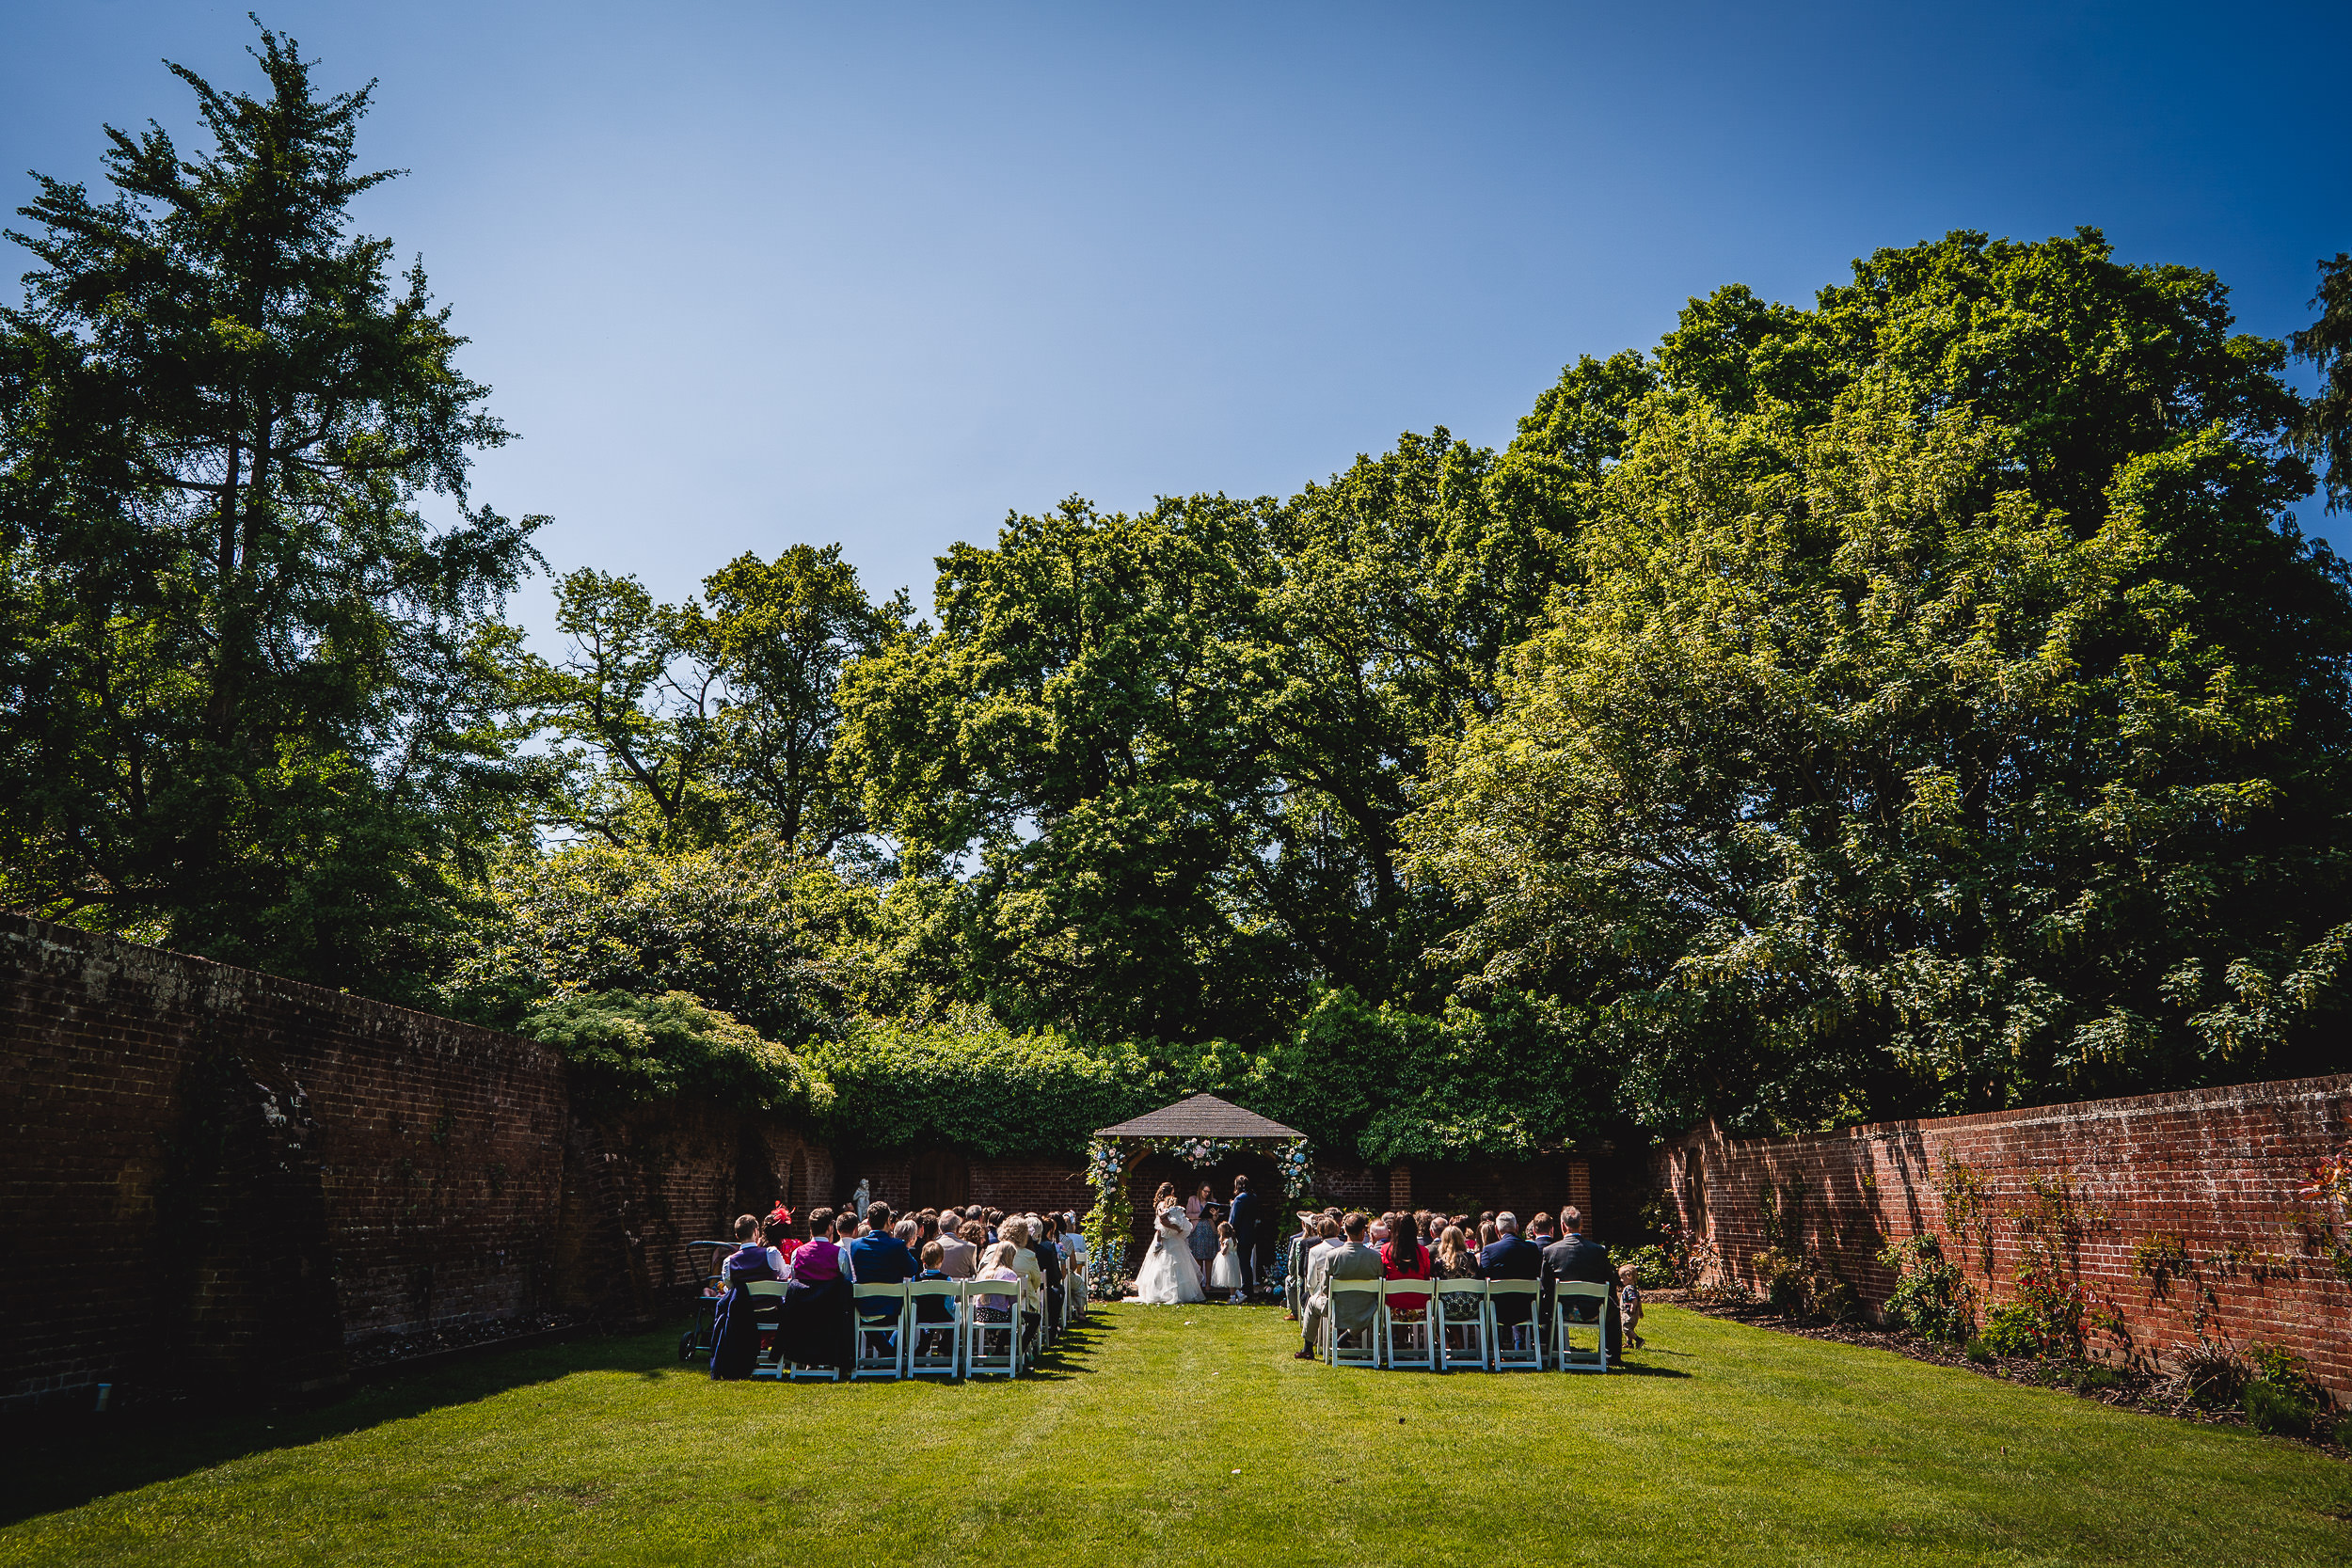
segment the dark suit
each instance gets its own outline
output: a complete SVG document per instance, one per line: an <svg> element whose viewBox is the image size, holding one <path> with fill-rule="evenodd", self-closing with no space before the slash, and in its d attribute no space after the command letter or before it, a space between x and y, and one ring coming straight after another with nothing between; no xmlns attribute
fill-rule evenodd
<svg viewBox="0 0 2352 1568"><path fill-rule="evenodd" d="M1521 1237L1506 1235L1479 1251L1478 1272L1481 1278L1536 1280L1542 1276L1543 1255L1540 1249ZM1497 1303L1497 1323L1505 1326L1528 1323L1534 1307L1533 1300L1506 1298Z"/></svg>
<svg viewBox="0 0 2352 1568"><path fill-rule="evenodd" d="M1229 1221L1232 1225L1246 1290L1254 1290L1259 1283L1262 1220L1261 1205L1254 1192L1245 1191L1236 1195L1232 1200Z"/></svg>
<svg viewBox="0 0 2352 1568"><path fill-rule="evenodd" d="M1610 1297L1601 1309L1602 1330L1608 1354L1613 1360L1622 1354L1622 1330L1615 1300L1616 1272L1606 1245L1572 1233L1542 1251L1543 1323L1550 1325L1555 1285L1563 1281L1609 1285Z"/></svg>
<svg viewBox="0 0 2352 1568"><path fill-rule="evenodd" d="M850 1274L857 1284L902 1283L914 1277L921 1268L916 1259L897 1237L882 1232L861 1237L850 1245ZM896 1317L896 1310L885 1303L861 1307L858 1316L868 1322L886 1323Z"/></svg>

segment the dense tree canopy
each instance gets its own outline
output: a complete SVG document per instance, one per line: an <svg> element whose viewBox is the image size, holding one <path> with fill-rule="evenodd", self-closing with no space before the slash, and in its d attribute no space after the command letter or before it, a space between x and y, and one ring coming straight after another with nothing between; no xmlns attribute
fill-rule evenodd
<svg viewBox="0 0 2352 1568"><path fill-rule="evenodd" d="M1518 1153L1703 1117L1779 1129L2341 1067L2352 911L2352 603L2344 564L2294 524L2318 467L2337 505L2348 491L2352 262L2323 263L2315 325L2293 340L2322 383L2307 403L2282 379L2290 345L2236 333L2219 280L2194 268L2122 264L2095 230L2028 244L1966 233L1871 256L1804 309L1729 287L1692 302L1658 348L1570 364L1498 452L1434 429L1284 499L1199 494L1108 515L1075 498L944 555L930 620L868 595L836 545L738 558L680 605L593 567L563 577L546 655L497 618L536 528L469 502L469 455L504 439L421 277L349 227L363 92L324 99L291 42L262 33L263 97L195 87L211 150L109 131L112 199L44 181L20 240L39 263L0 326L0 893L17 907L523 1028L563 1048L599 1094L716 1093L789 1106L866 1138L1066 1149L1093 1123L1195 1088L1227 1093L1369 1159Z"/></svg>
<svg viewBox="0 0 2352 1568"><path fill-rule="evenodd" d="M1735 289L1695 304L1660 353L1661 388L1639 401L1577 542L1577 584L1517 657L1498 708L1443 749L1410 832L1421 874L1477 911L1448 947L1483 980L1594 1003L1621 1049L1628 1107L1661 1124L1709 1114L1775 1127L2296 1070L2329 1060L2347 938L2344 681L2352 631L2341 565L2280 518L2310 476L2286 441L2296 405L2277 380L2278 346L2229 337L2218 286L2203 274L2117 267L2092 235L2025 247L1963 236L1867 261L1813 313L1765 306Z"/></svg>

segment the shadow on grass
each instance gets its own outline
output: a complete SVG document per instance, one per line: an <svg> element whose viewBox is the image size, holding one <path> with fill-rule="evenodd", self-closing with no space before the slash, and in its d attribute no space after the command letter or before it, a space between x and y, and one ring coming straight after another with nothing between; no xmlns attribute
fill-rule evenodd
<svg viewBox="0 0 2352 1568"><path fill-rule="evenodd" d="M645 1381L707 1376L706 1363L680 1364L675 1351L679 1324L643 1334L588 1338L501 1354L373 1383L331 1403L314 1407L224 1413L166 1410L0 1428L0 1453L5 1453L5 1481L0 1481L0 1527L262 1453L306 1445L585 1371L625 1372ZM1091 1370L1094 1354L1110 1327L1097 1318L1065 1332L1056 1345L1023 1373L1023 1381L1062 1381ZM819 1383L794 1387L856 1387L867 1385Z"/></svg>
<svg viewBox="0 0 2352 1568"><path fill-rule="evenodd" d="M316 1442L583 1371L619 1370L649 1375L677 1369L675 1326L644 1334L589 1338L481 1357L405 1377L389 1376L323 1406L220 1413L173 1409L10 1426L0 1439L7 1451L8 1483L0 1492L0 1526L55 1512L259 1453Z"/></svg>

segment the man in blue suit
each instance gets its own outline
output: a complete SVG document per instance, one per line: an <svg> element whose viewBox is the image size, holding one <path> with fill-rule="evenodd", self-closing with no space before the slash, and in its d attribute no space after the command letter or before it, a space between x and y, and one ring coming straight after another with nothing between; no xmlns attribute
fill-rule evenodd
<svg viewBox="0 0 2352 1568"><path fill-rule="evenodd" d="M1542 1275L1543 1250L1519 1237L1519 1222L1515 1213L1506 1211L1497 1214L1498 1240L1482 1249L1477 1259L1480 1276L1486 1279L1538 1280ZM1511 1329L1515 1339L1527 1331L1534 1314L1534 1301L1532 1297L1501 1297L1495 1302L1497 1329Z"/></svg>
<svg viewBox="0 0 2352 1568"><path fill-rule="evenodd" d="M866 1210L866 1220L873 1229L849 1245L850 1274L855 1283L902 1283L913 1278L920 1270L920 1262L890 1228L895 1214L886 1203L875 1200ZM890 1325L897 1317L897 1307L882 1303L859 1306L860 1320L869 1324Z"/></svg>
<svg viewBox="0 0 2352 1568"><path fill-rule="evenodd" d="M1244 1292L1254 1292L1260 1283L1261 1247L1271 1238L1262 1237L1261 1205L1250 1190L1248 1177L1237 1174L1233 1181L1233 1196L1229 1216L1233 1231L1242 1269Z"/></svg>

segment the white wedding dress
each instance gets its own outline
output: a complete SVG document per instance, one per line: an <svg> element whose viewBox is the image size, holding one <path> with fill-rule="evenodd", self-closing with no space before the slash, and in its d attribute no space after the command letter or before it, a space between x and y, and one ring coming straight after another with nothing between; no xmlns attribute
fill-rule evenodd
<svg viewBox="0 0 2352 1568"><path fill-rule="evenodd" d="M1173 1206L1161 1212L1155 1223L1154 1233L1137 1275L1136 1287L1139 1302L1149 1305L1173 1305L1201 1303L1207 1300L1198 1264L1191 1254L1186 1240L1194 1226L1182 1206Z"/></svg>

